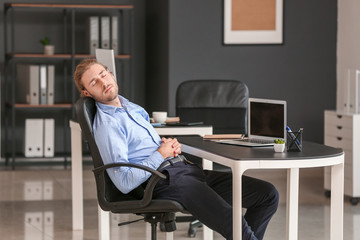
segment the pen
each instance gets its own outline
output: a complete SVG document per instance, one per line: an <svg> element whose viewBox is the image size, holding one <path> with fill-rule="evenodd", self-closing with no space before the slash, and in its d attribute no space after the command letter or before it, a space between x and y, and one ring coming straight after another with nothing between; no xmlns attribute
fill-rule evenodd
<svg viewBox="0 0 360 240"><path fill-rule="evenodd" d="M292 131L289 126L286 126L286 129L290 136L291 136L292 140L296 140L295 141L298 146L299 147L300 147L300 143L298 139L297 139L295 135ZM302 129L299 130L302 131Z"/></svg>

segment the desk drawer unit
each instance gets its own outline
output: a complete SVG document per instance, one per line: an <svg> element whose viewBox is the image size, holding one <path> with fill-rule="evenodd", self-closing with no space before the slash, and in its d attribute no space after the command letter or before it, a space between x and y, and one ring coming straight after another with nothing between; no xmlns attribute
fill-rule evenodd
<svg viewBox="0 0 360 240"><path fill-rule="evenodd" d="M343 149L345 153L344 178L344 194L351 197L351 204L356 205L360 199L360 114L352 114L326 110L324 116L324 144L329 146ZM326 191L326 195L329 195L330 187L330 168L325 166L324 179L324 187Z"/></svg>

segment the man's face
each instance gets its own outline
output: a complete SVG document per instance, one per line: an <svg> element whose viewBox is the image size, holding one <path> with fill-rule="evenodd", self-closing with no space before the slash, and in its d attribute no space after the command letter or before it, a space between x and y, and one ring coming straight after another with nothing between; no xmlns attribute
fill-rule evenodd
<svg viewBox="0 0 360 240"><path fill-rule="evenodd" d="M118 86L115 80L113 75L100 64L94 64L87 70L86 70L82 76L81 80L85 89L81 91L85 95L93 98L97 101L104 104L111 104L112 101L117 98L118 92Z"/></svg>

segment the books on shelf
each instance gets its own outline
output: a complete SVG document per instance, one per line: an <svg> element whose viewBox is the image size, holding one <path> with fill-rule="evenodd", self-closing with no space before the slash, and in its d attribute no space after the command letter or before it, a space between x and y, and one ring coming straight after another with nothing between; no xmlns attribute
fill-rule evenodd
<svg viewBox="0 0 360 240"><path fill-rule="evenodd" d="M24 153L25 157L54 157L55 128L55 120L50 118L49 119L35 118L33 119L25 119L25 132Z"/></svg>
<svg viewBox="0 0 360 240"><path fill-rule="evenodd" d="M346 76L345 74L344 89L344 111L350 113L356 113L354 114L360 113L360 83L360 70L356 69L347 69Z"/></svg>
<svg viewBox="0 0 360 240"><path fill-rule="evenodd" d="M55 66L43 64L39 65L27 64L17 64L17 86L22 86L17 88L17 96L16 103L24 103L33 105L44 104L54 104L54 95L55 73Z"/></svg>
<svg viewBox="0 0 360 240"><path fill-rule="evenodd" d="M91 55L95 55L95 48L109 49L113 49L115 55L119 54L118 37L119 33L118 28L119 24L118 23L118 16L89 16L89 52Z"/></svg>

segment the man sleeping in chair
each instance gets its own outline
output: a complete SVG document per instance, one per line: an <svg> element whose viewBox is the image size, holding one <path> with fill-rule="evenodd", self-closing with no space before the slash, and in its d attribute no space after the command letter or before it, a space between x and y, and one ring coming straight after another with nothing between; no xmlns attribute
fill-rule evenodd
<svg viewBox="0 0 360 240"><path fill-rule="evenodd" d="M105 165L106 164L121 162L126 163L140 164L160 171L168 176L166 180L160 180L154 188L153 198L174 200L182 204L186 210L205 225L221 234L225 239L233 239L232 194L232 172L220 172L204 170L200 167L186 160L181 154L181 145L176 138L160 138L149 121L149 115L143 108L118 95L118 85L112 73L104 66L94 59L85 59L78 65L74 74L74 80L82 96L92 97L96 101L97 111L93 126L94 137ZM242 220L242 235L244 240L250 240L263 239L267 225L277 209L279 199L278 192L274 186L267 182L243 175L242 184L242 204L247 210ZM106 170L115 185L120 191L126 194L141 185L146 186L150 173L139 169L128 167L119 167Z"/></svg>

